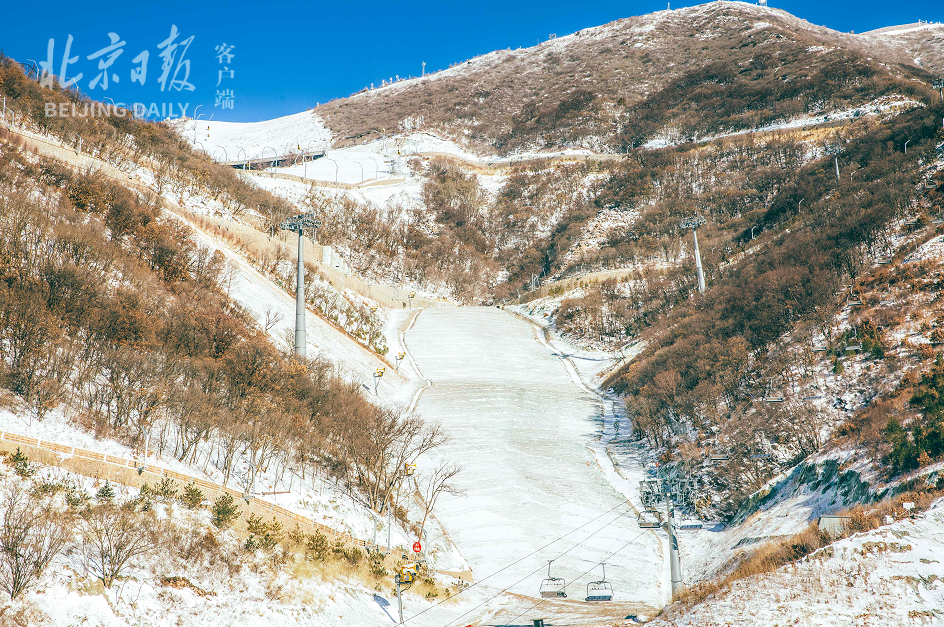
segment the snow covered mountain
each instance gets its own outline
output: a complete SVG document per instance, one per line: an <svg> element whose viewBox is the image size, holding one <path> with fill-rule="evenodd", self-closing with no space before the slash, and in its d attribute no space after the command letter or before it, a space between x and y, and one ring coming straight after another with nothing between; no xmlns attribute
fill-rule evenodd
<svg viewBox="0 0 944 627"><path fill-rule="evenodd" d="M369 89L348 98L332 101L316 108L341 145L363 142L397 130L422 115L423 127L483 152L509 153L538 148L584 147L600 151L617 150L637 137L623 137L630 127L644 125L644 134L677 124L690 134L757 126L758 114L763 121L788 118L796 113L786 104L814 84L826 90L809 97L855 106L871 99L863 89L839 96L829 77L845 65L854 73L863 71L904 78L914 77L917 66L904 40L889 36L853 35L810 24L779 9L741 2L718 1L698 6L628 18L547 41L531 48L496 51L455 65L448 70ZM699 101L699 86L732 84L755 102L729 116L710 110L698 117L691 107L679 107L678 96ZM910 38L921 41L931 58L941 54L940 42L912 34ZM647 111L649 104L660 103L660 111ZM782 94L785 82L791 87Z"/></svg>
<svg viewBox="0 0 944 627"><path fill-rule="evenodd" d="M19 622L130 624L143 622L350 625L397 622L394 573L421 557L418 580L402 598L407 625L518 624L543 616L555 624L612 625L653 618L659 624L844 624L940 620L944 438L942 183L944 179L944 106L932 86L941 65L941 26L923 23L853 35L816 26L777 9L725 1L617 21L520 50L497 51L427 76L378 86L291 116L250 124L184 120L162 125L33 118L28 103L69 95L40 88L9 60L0 59L0 85L20 123L0 130L0 446L8 454L0 484L29 497L23 506L64 538L46 573L5 610ZM166 553L142 552L113 581L95 565L95 523L123 517ZM275 228L298 211L320 219L315 242L307 239L308 357L293 356L295 239ZM683 568L670 568L672 543L662 520L673 507L652 492L656 483L672 494ZM272 158L283 163L236 170L231 164ZM0 529L22 510L0 508ZM594 589L609 601L584 601Z"/></svg>

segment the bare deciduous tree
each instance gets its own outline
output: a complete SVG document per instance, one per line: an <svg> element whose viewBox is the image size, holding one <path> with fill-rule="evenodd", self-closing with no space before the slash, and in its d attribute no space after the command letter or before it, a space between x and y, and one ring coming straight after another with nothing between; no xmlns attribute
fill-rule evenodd
<svg viewBox="0 0 944 627"><path fill-rule="evenodd" d="M428 517L433 510L440 495L444 493L459 494L460 492L457 488L449 484L450 480L456 476L462 469L459 465L444 461L438 464L432 471L424 476L423 480L419 481L418 485L424 506L424 516L420 528L420 537L422 537Z"/></svg>
<svg viewBox="0 0 944 627"><path fill-rule="evenodd" d="M133 558L152 552L157 549L148 521L140 514L113 506L97 506L83 521L82 529L83 543L82 548L86 566L107 588L111 587L115 580Z"/></svg>
<svg viewBox="0 0 944 627"><path fill-rule="evenodd" d="M397 409L365 408L364 415L355 420L351 420L342 425L342 450L354 484L358 486L367 499L369 506L379 512L387 507L405 476L403 472L405 464L414 462L419 457L446 442L447 438L438 425L428 425L416 416L408 415Z"/></svg>
<svg viewBox="0 0 944 627"><path fill-rule="evenodd" d="M48 506L41 504L27 492L15 488L6 493L0 526L0 586L13 599L37 582L48 565L61 551L71 536L63 518Z"/></svg>
<svg viewBox="0 0 944 627"><path fill-rule="evenodd" d="M273 310L271 306L268 306L265 311L265 316L264 329L266 333L269 333L273 327L279 323L284 317L283 313Z"/></svg>

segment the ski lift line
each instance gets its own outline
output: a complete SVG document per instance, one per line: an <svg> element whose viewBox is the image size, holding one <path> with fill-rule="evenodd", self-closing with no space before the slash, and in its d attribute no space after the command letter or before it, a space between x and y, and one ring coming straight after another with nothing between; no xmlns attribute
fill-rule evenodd
<svg viewBox="0 0 944 627"><path fill-rule="evenodd" d="M469 610L463 614L450 621L450 623L458 621L481 607L485 605L495 598L528 579L538 572L543 570L545 568L543 565L532 571L527 574L522 578L501 590L478 605ZM598 533L623 516L628 512L621 514L612 520L605 524L599 529L588 536L576 544L569 548L549 562L549 564L559 559L584 542L585 542ZM456 596L465 590L467 590L485 580L481 580L463 590L458 591L455 595L451 596ZM416 617L435 606L432 606L408 619L409 620ZM448 600L453 597L449 597L436 605L438 605ZM566 589L566 583L561 589L562 590ZM490 577L497 573L497 572L489 576ZM522 560L517 560L519 561L514 563L520 562ZM597 565L599 564L595 564L594 567ZM507 566L504 568L508 568ZM533 555L534 553L530 554Z"/></svg>
<svg viewBox="0 0 944 627"><path fill-rule="evenodd" d="M601 561L596 563L589 569L572 580L571 583L580 579L593 571L596 567L606 563L606 561L620 552L634 542L647 532L642 532L605 558ZM542 599L508 621L507 624L513 624L520 618L533 610L547 601L547 599ZM448 624L444 627L450 626Z"/></svg>
<svg viewBox="0 0 944 627"><path fill-rule="evenodd" d="M593 519L551 541L539 548L485 577L474 582L470 585L445 598L437 603L404 620L405 623L444 603L468 590L473 588L493 577L542 551L559 541L627 504L628 503L620 503L609 510L599 515ZM585 542L611 524L629 512L624 512L609 522L592 534L588 536L554 559L558 559L574 548ZM528 574L526 578L545 568L544 564L537 569ZM523 579L511 585L515 586L525 579ZM632 503L628 502L631 508L635 507Z"/></svg>
<svg viewBox="0 0 944 627"><path fill-rule="evenodd" d="M543 570L546 567L543 565L532 571L522 578L496 593L478 605L450 621L443 627L447 627L456 622L480 608L499 596L505 593L513 587L521 583L529 578L536 573ZM566 587L594 570L598 566L604 563L611 557L640 537L647 532L644 532L639 534L616 551L607 556L603 561L594 563L590 569L579 575L569 584L565 583L561 590L566 590ZM607 527L625 514L621 514L621 515L609 522L589 536L580 542L571 547L556 557L551 562L556 561L597 533L598 533ZM526 612L547 600L544 599L527 610ZM559 598L557 597L547 597L550 598ZM461 591L456 593L458 594L462 592ZM418 614L413 617L420 615Z"/></svg>

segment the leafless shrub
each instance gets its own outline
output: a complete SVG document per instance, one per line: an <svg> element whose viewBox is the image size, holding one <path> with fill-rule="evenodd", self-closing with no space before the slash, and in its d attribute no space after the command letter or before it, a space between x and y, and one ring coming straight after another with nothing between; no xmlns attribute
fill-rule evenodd
<svg viewBox="0 0 944 627"><path fill-rule="evenodd" d="M49 564L62 550L71 537L66 521L47 504L40 503L37 498L15 487L6 494L0 526L0 587L14 599L27 589L36 584Z"/></svg>
<svg viewBox="0 0 944 627"><path fill-rule="evenodd" d="M103 505L89 512L82 524L83 554L86 566L97 578L101 580L106 588L110 588L132 559L151 553L157 549L151 527L153 523L143 516L130 510L109 505Z"/></svg>

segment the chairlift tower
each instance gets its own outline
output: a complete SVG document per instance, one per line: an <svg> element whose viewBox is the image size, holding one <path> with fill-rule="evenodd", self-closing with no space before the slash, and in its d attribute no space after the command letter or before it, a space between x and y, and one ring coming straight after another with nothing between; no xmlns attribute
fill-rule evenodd
<svg viewBox="0 0 944 627"><path fill-rule="evenodd" d="M310 214L301 214L288 219L277 226L281 229L297 232L298 238L296 305L295 338L294 352L300 356L305 358L307 345L306 334L306 316L304 269L304 233L306 228L315 229L321 226L320 221Z"/></svg>
<svg viewBox="0 0 944 627"><path fill-rule="evenodd" d="M934 89L938 90L943 103L944 101L944 78L939 78L934 80L933 87Z"/></svg>
<svg viewBox="0 0 944 627"><path fill-rule="evenodd" d="M838 144L831 144L826 146L825 151L826 153L831 155L834 157L835 171L837 182L840 178L840 172L838 160L838 156L842 151L841 145L837 143Z"/></svg>
<svg viewBox="0 0 944 627"><path fill-rule="evenodd" d="M677 479L673 481L661 479L640 481L640 498L646 511L661 517L656 507L659 500L664 500L666 509L666 522L660 526L667 532L669 543L670 577L673 601L682 592L683 588L678 542L674 522L674 515L673 498L683 498L685 493L689 493L696 487L693 479ZM654 528L653 523L641 524L641 528Z"/></svg>
<svg viewBox="0 0 944 627"><path fill-rule="evenodd" d="M680 563L678 540L675 530L674 523L674 510L672 506L672 502L671 495L667 493L665 498L667 515L666 526L666 531L668 535L669 543L670 571L672 597L674 601L682 591L683 585Z"/></svg>
<svg viewBox="0 0 944 627"><path fill-rule="evenodd" d="M698 216L693 216L682 221L681 228L691 228L693 232L694 250L699 293L705 293L705 282L703 270L697 238L697 228L706 222L705 218Z"/></svg>

